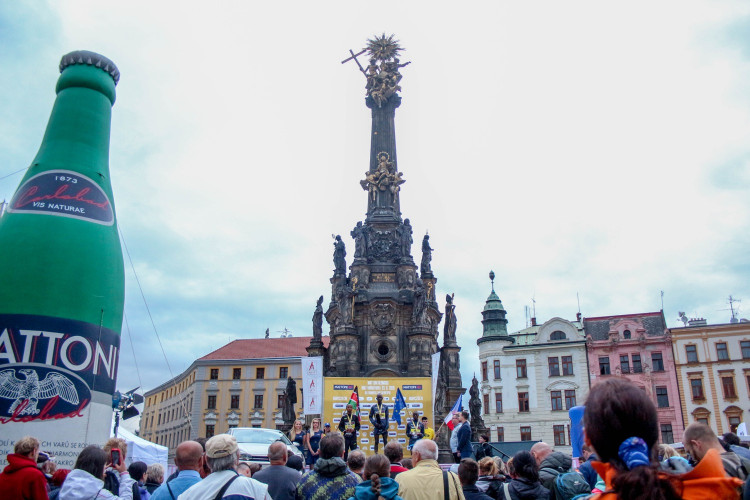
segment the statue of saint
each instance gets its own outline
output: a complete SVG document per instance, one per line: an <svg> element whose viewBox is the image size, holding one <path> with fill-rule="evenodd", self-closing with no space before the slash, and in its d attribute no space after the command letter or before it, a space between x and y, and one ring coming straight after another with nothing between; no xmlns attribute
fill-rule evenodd
<svg viewBox="0 0 750 500"><path fill-rule="evenodd" d="M444 340L443 338L444 345L452 344L456 344L456 337L457 319L455 313L455 306L453 302L454 294L446 295L445 315L444 336Z"/></svg>
<svg viewBox="0 0 750 500"><path fill-rule="evenodd" d="M350 233L355 242L355 248L354 259L366 257L366 238L365 229L360 220L355 227Z"/></svg>
<svg viewBox="0 0 750 500"><path fill-rule="evenodd" d="M422 257L420 269L420 274L422 275L431 274L431 264L432 254L431 256L433 250L430 246L429 241L429 236L430 235L426 234L423 239L422 246Z"/></svg>
<svg viewBox="0 0 750 500"><path fill-rule="evenodd" d="M282 416L285 424L291 425L295 422L296 416L294 406L297 402L296 387L296 383L290 375L287 380L287 385L285 391L284 405L282 409Z"/></svg>
<svg viewBox="0 0 750 500"><path fill-rule="evenodd" d="M322 337L322 329L323 311L322 304L324 299L321 295L317 302L314 314L312 318L313 328L313 338L316 340L320 340Z"/></svg>
<svg viewBox="0 0 750 500"><path fill-rule="evenodd" d="M474 377L469 391L470 397L469 405L469 409L473 422L475 414L477 416L481 415L481 401L479 395L478 380Z"/></svg>
<svg viewBox="0 0 750 500"><path fill-rule="evenodd" d="M401 252L402 257L407 258L410 256L411 246L413 242L412 235L412 228L409 218L405 219L399 235L400 236Z"/></svg>
<svg viewBox="0 0 750 500"><path fill-rule="evenodd" d="M337 288L335 295L340 315L340 319L341 325L352 325L352 304L351 300L354 295L352 288L345 283L340 283Z"/></svg>
<svg viewBox="0 0 750 500"><path fill-rule="evenodd" d="M335 274L339 274L346 275L346 263L345 258L346 254L345 245L342 240L340 235L335 236L334 249L334 255L333 259L335 267Z"/></svg>
<svg viewBox="0 0 750 500"><path fill-rule="evenodd" d="M414 293L414 299L412 320L415 325L423 325L425 320L426 298L425 287L422 280L419 277L416 282Z"/></svg>
<svg viewBox="0 0 750 500"><path fill-rule="evenodd" d="M265 339L270 338L270 332L268 327L265 332Z"/></svg>

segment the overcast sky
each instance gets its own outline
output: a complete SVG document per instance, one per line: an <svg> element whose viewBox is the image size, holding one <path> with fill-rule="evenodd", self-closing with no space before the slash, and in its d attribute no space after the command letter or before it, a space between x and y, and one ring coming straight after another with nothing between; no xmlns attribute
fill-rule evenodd
<svg viewBox="0 0 750 500"><path fill-rule="evenodd" d="M365 215L367 194L359 185L369 159L370 112L364 105L364 77L353 64L340 62L375 33L395 33L404 48L403 104L395 114L399 167L407 181L401 192L402 212L414 225L416 259L422 235L429 229L438 296L455 292L463 375L467 388L475 366L482 307L490 289L488 274L491 268L513 332L526 326L524 310L535 298L537 319L576 318L578 293L584 317L660 310L662 289L668 326L679 326L678 310L717 323L729 322L728 295L742 299L740 317L750 316L750 211L750 4L741 1L665 2L521 2L493 1L457 2L139 2L0 2L0 177L28 166L38 149L54 99L60 56L75 49L94 50L114 60L122 74L113 111L110 164L118 220L174 376L194 360L233 339L262 337L267 327L275 337L286 327L298 336L311 335L311 318L318 295L330 296L333 233L345 236L350 264L354 246L348 232ZM154 387L170 377L126 255L126 313L132 342L124 325L118 388ZM21 178L21 173L0 180L0 198L10 199Z"/></svg>

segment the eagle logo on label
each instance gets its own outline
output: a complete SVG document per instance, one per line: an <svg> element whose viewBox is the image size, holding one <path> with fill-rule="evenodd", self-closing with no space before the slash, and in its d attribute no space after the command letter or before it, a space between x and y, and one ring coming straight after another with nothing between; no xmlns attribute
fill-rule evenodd
<svg viewBox="0 0 750 500"><path fill-rule="evenodd" d="M23 421L30 420L52 418L63 411L62 407L77 408L81 402L79 395L83 389L88 399L88 390L82 381L75 383L68 377L58 372L45 370L44 378L40 380L40 376L36 369L30 368L23 368L17 371L24 379L16 377L16 369L7 369L0 371L0 398L11 401L7 409L3 408L8 404L0 401L0 413L16 418L23 417ZM42 409L38 406L44 402Z"/></svg>

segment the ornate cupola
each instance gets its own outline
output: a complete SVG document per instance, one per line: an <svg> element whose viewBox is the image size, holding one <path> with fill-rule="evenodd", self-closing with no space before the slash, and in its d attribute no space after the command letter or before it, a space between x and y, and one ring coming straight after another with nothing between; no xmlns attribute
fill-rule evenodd
<svg viewBox="0 0 750 500"><path fill-rule="evenodd" d="M492 341L508 341L513 343L514 339L508 335L507 326L506 312L500 299L494 289L494 281L495 275L493 271L490 271L489 276L491 283L491 292L486 301L482 314L483 333L481 338L477 339L478 344L483 342Z"/></svg>

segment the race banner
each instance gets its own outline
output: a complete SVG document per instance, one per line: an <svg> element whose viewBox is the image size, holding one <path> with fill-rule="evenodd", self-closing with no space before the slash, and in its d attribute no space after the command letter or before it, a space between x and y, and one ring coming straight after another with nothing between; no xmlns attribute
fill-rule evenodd
<svg viewBox="0 0 750 500"><path fill-rule="evenodd" d="M432 373L432 400L435 401L436 392L437 386L437 381L439 373L440 367L440 357L441 353L439 351L431 355Z"/></svg>
<svg viewBox="0 0 750 500"><path fill-rule="evenodd" d="M303 357L302 361L303 375L302 373L303 395L303 406L305 415L317 414L321 414L322 409L323 389L323 357Z"/></svg>

